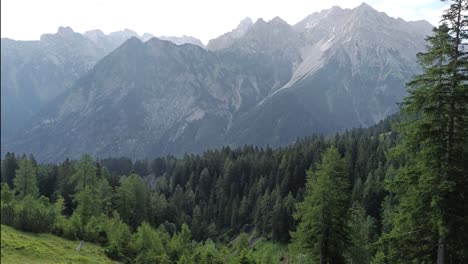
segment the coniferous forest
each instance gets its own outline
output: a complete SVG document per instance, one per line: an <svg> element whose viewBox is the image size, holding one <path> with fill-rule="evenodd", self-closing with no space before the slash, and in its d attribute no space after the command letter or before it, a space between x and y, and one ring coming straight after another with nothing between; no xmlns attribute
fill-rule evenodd
<svg viewBox="0 0 468 264"><path fill-rule="evenodd" d="M262 148L250 145L234 149L229 147L207 151L199 155L187 154L182 157L168 156L144 160L132 160L126 157L97 159L85 154L78 160L66 160L56 164L42 164L37 162L32 154L7 153L1 164L1 223L23 231L52 233L66 238L84 240L102 245L109 258L126 263L371 263L430 263L445 264L468 263L468 204L466 196L468 188L468 1L454 0L444 14L444 23L433 30L433 35L427 37L427 51L417 55L422 71L407 84L408 95L402 103L400 112L369 128L357 128L330 136L313 135L281 148ZM275 260L268 255L258 256L255 245L261 239L286 246L288 253Z"/></svg>

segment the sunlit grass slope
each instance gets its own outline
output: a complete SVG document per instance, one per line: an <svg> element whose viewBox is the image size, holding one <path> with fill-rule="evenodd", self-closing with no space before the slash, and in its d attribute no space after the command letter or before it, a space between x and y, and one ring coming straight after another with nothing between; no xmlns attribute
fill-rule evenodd
<svg viewBox="0 0 468 264"><path fill-rule="evenodd" d="M80 241L74 241L68 240L49 234L35 234L19 231L5 225L1 225L1 264L18 263L95 263L115 263L105 256L103 248L91 243L86 243L80 253L75 250Z"/></svg>

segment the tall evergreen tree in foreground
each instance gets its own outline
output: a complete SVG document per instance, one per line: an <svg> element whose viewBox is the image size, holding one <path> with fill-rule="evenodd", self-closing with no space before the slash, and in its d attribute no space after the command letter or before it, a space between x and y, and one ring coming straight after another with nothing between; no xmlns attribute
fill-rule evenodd
<svg viewBox="0 0 468 264"><path fill-rule="evenodd" d="M403 101L402 110L407 119L399 125L403 141L401 145L396 148L395 153L398 158L405 161L387 187L396 200L397 210L393 216L393 226L391 231L383 236L383 241L388 242L387 257L391 263L466 263L468 256L466 237L468 226L466 215L466 194L468 183L467 173L468 169L468 97L467 16L468 0L451 1L450 7L444 12L442 25L434 29L434 34L427 38L428 52L418 54L419 61L423 69L423 73L415 77L408 85L409 96Z"/></svg>
<svg viewBox="0 0 468 264"><path fill-rule="evenodd" d="M292 251L298 256L304 255L314 263L345 263L345 256L350 247L350 233L348 228L349 214L349 200L350 202L348 183L345 174L345 163L336 148L331 147L325 152L316 172L307 172L306 194L304 201L297 204L297 210L295 216L296 220L299 220L297 231L292 233L293 243L291 247Z"/></svg>

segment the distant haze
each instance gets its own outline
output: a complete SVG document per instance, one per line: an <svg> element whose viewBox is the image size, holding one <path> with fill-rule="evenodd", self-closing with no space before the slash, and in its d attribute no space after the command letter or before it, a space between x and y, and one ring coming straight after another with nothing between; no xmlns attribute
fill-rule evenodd
<svg viewBox="0 0 468 264"><path fill-rule="evenodd" d="M132 29L141 35L146 32L156 35L176 36L189 35L200 39L206 44L210 40L236 27L240 20L246 17L251 17L254 21L258 18L269 20L275 16L279 16L290 24L296 23L310 13L338 5L344 8L353 8L359 5L363 0L335 0L321 1L299 0L238 0L234 1L204 0L193 1L189 0L154 1L134 0L130 1L118 0L19 0L1 0L1 36L19 40L31 40L38 39L42 33L55 32L59 26L69 26L79 32L83 32L94 29L100 29L107 33L128 28ZM366 2L379 11L384 12L393 17L400 17L406 20L426 20L435 25L439 22L441 12L445 5L438 0L370 0Z"/></svg>

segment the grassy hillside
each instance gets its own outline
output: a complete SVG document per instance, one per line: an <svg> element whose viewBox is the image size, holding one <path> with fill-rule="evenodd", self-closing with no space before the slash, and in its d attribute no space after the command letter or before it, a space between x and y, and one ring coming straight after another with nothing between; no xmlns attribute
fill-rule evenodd
<svg viewBox="0 0 468 264"><path fill-rule="evenodd" d="M288 253L288 249L286 244L282 244L277 242L273 242L264 240L261 240L255 244L253 248L252 255L255 260L261 261L261 263L287 263Z"/></svg>
<svg viewBox="0 0 468 264"><path fill-rule="evenodd" d="M105 256L103 248L90 243L86 243L80 253L75 250L80 241L74 241L68 240L49 234L34 234L19 231L5 225L1 225L1 263L9 264L10 263L115 263Z"/></svg>

